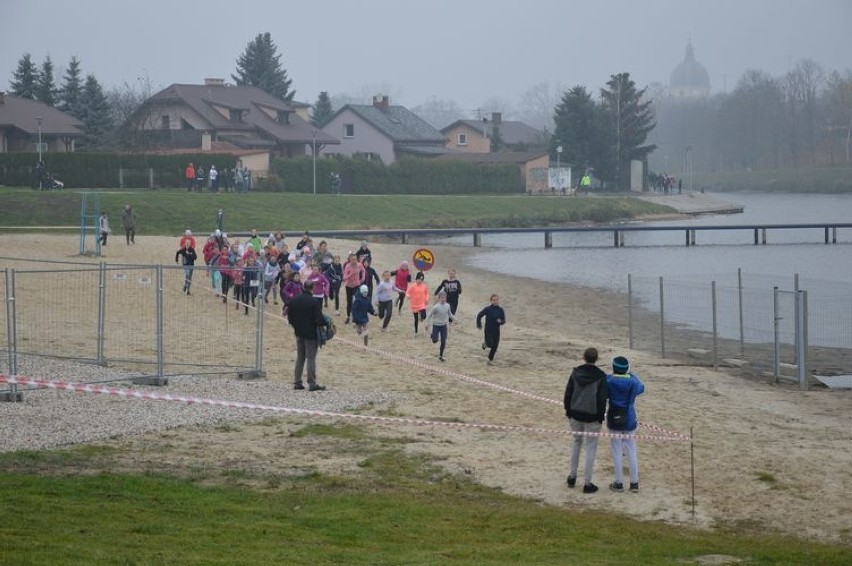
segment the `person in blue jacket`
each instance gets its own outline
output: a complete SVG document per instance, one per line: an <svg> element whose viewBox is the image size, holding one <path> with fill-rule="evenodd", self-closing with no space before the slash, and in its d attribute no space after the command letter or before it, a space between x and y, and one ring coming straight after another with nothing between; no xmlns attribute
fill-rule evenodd
<svg viewBox="0 0 852 566"><path fill-rule="evenodd" d="M639 491L639 480L637 450L636 441L633 435L638 425L637 415L635 407L636 397L644 393L645 387L641 380L633 373L629 371L629 360L623 356L616 356L612 362L613 373L606 376L608 395L608 406L606 418L609 431L626 436L626 438L611 438L611 447L615 474L614 481L609 486L612 491L623 492L623 457L626 452L629 470L629 490L634 493Z"/></svg>

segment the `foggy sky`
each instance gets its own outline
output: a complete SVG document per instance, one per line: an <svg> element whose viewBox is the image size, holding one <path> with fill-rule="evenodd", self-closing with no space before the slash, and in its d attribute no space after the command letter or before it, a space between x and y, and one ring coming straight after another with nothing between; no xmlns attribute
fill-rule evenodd
<svg viewBox="0 0 852 566"><path fill-rule="evenodd" d="M349 0L298 1L152 0L127 2L119 0L0 0L0 90L7 90L20 56L28 52L39 67L49 53L56 67L57 85L72 55L80 58L83 75L93 73L107 90L126 82L135 88L140 77L149 76L155 92L172 83L200 84L206 76L230 79L238 56L258 33L270 31L299 100L314 103L319 92L361 94L381 92L392 96L392 103L413 107L431 97L452 100L471 113L489 99L518 100L521 93L542 82L565 87L582 83L595 93L613 73L628 71L640 87L656 82L668 84L670 71L683 59L686 43L691 38L697 58L709 71L713 92L732 89L743 70L757 68L779 77L801 58L812 58L830 71L852 68L852 0L611 0L604 2L557 0Z"/></svg>

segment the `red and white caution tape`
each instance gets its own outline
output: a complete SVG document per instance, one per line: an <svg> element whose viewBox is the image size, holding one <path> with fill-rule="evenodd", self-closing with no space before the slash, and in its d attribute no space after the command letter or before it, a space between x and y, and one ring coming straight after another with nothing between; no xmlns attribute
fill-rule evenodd
<svg viewBox="0 0 852 566"><path fill-rule="evenodd" d="M683 441L683 439L668 435L622 434L603 432L596 433L588 432L577 433L567 429L553 429L511 425L501 425L477 423L461 423L397 417L375 416L333 412L318 410L283 407L259 404L157 393L149 390L112 387L107 387L98 385L4 375L0 374L0 383L14 384L61 391L105 395L128 399L169 401L187 404L264 411L310 417L348 419L373 423L444 427L460 429L474 429L504 432L517 432L552 435L594 436L612 438L632 438L640 440L673 441Z"/></svg>

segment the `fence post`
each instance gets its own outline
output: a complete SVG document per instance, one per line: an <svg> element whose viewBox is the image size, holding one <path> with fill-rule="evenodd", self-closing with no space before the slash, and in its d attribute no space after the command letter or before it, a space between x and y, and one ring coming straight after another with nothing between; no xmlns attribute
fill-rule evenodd
<svg viewBox="0 0 852 566"><path fill-rule="evenodd" d="M713 364L714 370L718 370L718 338L717 315L717 305L716 284L715 280L711 282L711 293L712 315L713 345Z"/></svg>
<svg viewBox="0 0 852 566"><path fill-rule="evenodd" d="M742 272L741 268L738 268L738 310L739 324L740 346L740 357L745 358L744 345L744 314L743 293Z"/></svg>
<svg viewBox="0 0 852 566"><path fill-rule="evenodd" d="M163 267L161 264L156 266L155 272L156 276L156 331L157 353L157 381L162 384L164 372L163 365L164 367L164 342L163 338L164 332L163 295Z"/></svg>
<svg viewBox="0 0 852 566"><path fill-rule="evenodd" d="M6 312L7 340L8 362L8 372L10 377L16 377L17 373L17 350L16 327L15 284L15 269L4 269L6 290L5 289ZM9 384L9 391L4 394L3 400L9 402L23 402L23 393L18 391L17 384Z"/></svg>
<svg viewBox="0 0 852 566"><path fill-rule="evenodd" d="M98 305L98 315L96 363L101 366L105 366L104 349L105 336L106 290L106 262L100 262L99 267Z"/></svg>
<svg viewBox="0 0 852 566"><path fill-rule="evenodd" d="M634 345L633 334L633 320L632 297L632 276L629 272L627 275L628 281L627 280L628 298L628 348L632 350Z"/></svg>
<svg viewBox="0 0 852 566"><path fill-rule="evenodd" d="M779 383L780 379L780 327L779 306L779 289L776 285L773 289L773 315L774 337L773 375L775 383Z"/></svg>
<svg viewBox="0 0 852 566"><path fill-rule="evenodd" d="M660 309L660 327L661 349L661 357L664 358L666 357L665 352L665 335L664 304L664 287L663 278L661 275L659 278L659 287Z"/></svg>
<svg viewBox="0 0 852 566"><path fill-rule="evenodd" d="M799 273L794 273L793 290L797 295L800 289ZM799 317L800 313L797 307L794 311L794 327L798 332L799 324ZM798 341L796 341L794 349L794 364L798 364L798 358L799 352L798 345ZM796 334L796 340L798 340L798 334Z"/></svg>
<svg viewBox="0 0 852 566"><path fill-rule="evenodd" d="M123 168L119 168L119 188L122 189L124 188L124 170Z"/></svg>
<svg viewBox="0 0 852 566"><path fill-rule="evenodd" d="M800 390L808 390L807 375L808 320L807 291L797 291L795 296L796 300L797 326L796 325L797 362L799 386Z"/></svg>
<svg viewBox="0 0 852 566"><path fill-rule="evenodd" d="M149 167L148 170L149 176L148 174L149 180L149 189L153 190L154 186L154 171L152 167Z"/></svg>
<svg viewBox="0 0 852 566"><path fill-rule="evenodd" d="M256 347L255 370L259 376L263 376L263 353L264 331L264 304L262 294L261 292L256 301L257 305L256 314L257 312L256 333Z"/></svg>

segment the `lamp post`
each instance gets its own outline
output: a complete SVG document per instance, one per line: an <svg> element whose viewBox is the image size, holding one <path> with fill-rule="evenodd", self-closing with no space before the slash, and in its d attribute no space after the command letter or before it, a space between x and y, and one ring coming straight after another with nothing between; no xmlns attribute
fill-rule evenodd
<svg viewBox="0 0 852 566"><path fill-rule="evenodd" d="M313 179L313 194L316 195L316 132L315 128L312 132L312 157Z"/></svg>
<svg viewBox="0 0 852 566"><path fill-rule="evenodd" d="M687 189L689 193L692 193L692 161L691 154L693 149L693 145L686 145L686 161L687 185Z"/></svg>
<svg viewBox="0 0 852 566"><path fill-rule="evenodd" d="M38 118L37 116L38 130L38 154L39 162L38 166L39 170L39 190L43 189L42 182L43 177L42 162L42 127L43 119L40 115Z"/></svg>

